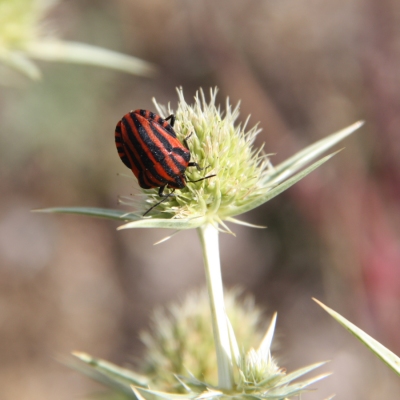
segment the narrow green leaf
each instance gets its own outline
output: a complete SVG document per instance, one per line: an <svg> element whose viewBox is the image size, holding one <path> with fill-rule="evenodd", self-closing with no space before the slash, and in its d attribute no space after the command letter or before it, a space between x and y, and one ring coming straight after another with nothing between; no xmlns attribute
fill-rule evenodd
<svg viewBox="0 0 400 400"><path fill-rule="evenodd" d="M225 397L225 395L223 392L215 390L206 390L197 397L196 399L200 400L205 399L212 399L220 397Z"/></svg>
<svg viewBox="0 0 400 400"><path fill-rule="evenodd" d="M275 312L271 320L270 324L264 337L262 340L257 352L263 354L266 359L270 353L270 349L272 342L275 330L277 317L277 313Z"/></svg>
<svg viewBox="0 0 400 400"><path fill-rule="evenodd" d="M326 311L343 326L376 355L394 371L400 376L400 358L395 354L369 335L336 312L319 301L314 298L312 299L318 304Z"/></svg>
<svg viewBox="0 0 400 400"><path fill-rule="evenodd" d="M112 363L105 360L93 357L86 353L78 352L74 352L73 355L97 371L107 376L111 379L118 378L124 381L129 385L143 386L147 386L150 380L145 376L136 373L128 369L120 367Z"/></svg>
<svg viewBox="0 0 400 400"><path fill-rule="evenodd" d="M155 76L157 70L154 65L138 58L92 45L76 42L53 40L42 40L29 43L25 48L25 52L31 57L47 61L53 61L74 63L99 66L114 69L133 74L150 77Z"/></svg>
<svg viewBox="0 0 400 400"><path fill-rule="evenodd" d="M199 391L203 391L208 389L217 390L218 390L218 388L214 386L207 383L201 381L194 377L192 373L191 372L187 370L187 376L181 375L177 375L179 378L181 380L187 384L191 386L196 387Z"/></svg>
<svg viewBox="0 0 400 400"><path fill-rule="evenodd" d="M135 221L141 218L131 213L126 213L126 211L115 210L109 209L89 207L55 207L51 208L32 210L33 212L50 213L74 214L95 217L111 219L120 221Z"/></svg>
<svg viewBox="0 0 400 400"><path fill-rule="evenodd" d="M239 366L241 357L239 347L233 328L229 319L227 315L226 318L228 329L229 338L231 351L234 360L236 364L236 366Z"/></svg>
<svg viewBox="0 0 400 400"><path fill-rule="evenodd" d="M266 387L270 387L274 388L280 386L280 382L282 378L284 375L282 372L278 371L277 373L273 373L268 375L266 378L255 385L249 385L249 388L253 388L255 390L263 390L260 388Z"/></svg>
<svg viewBox="0 0 400 400"><path fill-rule="evenodd" d="M133 392L132 392L130 384L126 380L120 379L101 372L92 367L77 360L67 359L69 360L60 360L63 364L92 379L108 387L124 394L133 399L136 398Z"/></svg>
<svg viewBox="0 0 400 400"><path fill-rule="evenodd" d="M38 67L28 58L22 52L16 51L8 51L2 50L4 51L0 51L0 61L9 67L23 74L29 78L33 80L37 80L41 78L41 73Z"/></svg>
<svg viewBox="0 0 400 400"><path fill-rule="evenodd" d="M131 387L131 388L136 397L137 400L146 400L146 398L141 395L139 391L138 391L136 387L132 386Z"/></svg>
<svg viewBox="0 0 400 400"><path fill-rule="evenodd" d="M165 219L147 218L143 218L133 222L130 222L117 228L119 230L135 228L164 228L178 230L182 230L196 228L204 224L206 219L203 216L198 218L188 219Z"/></svg>
<svg viewBox="0 0 400 400"><path fill-rule="evenodd" d="M181 379L180 379L179 375L174 374L175 379L179 382L179 384L185 391L189 393L190 392L193 390Z"/></svg>
<svg viewBox="0 0 400 400"><path fill-rule="evenodd" d="M198 398L199 394L200 393L194 392L193 392L185 394L177 394L158 391L154 391L149 389L145 389L140 387L132 387L133 390L136 391L147 400L175 400L194 399Z"/></svg>
<svg viewBox="0 0 400 400"><path fill-rule="evenodd" d="M254 394L250 394L242 393L239 395L234 397L233 400L240 400L244 399L259 400L266 399L268 398L261 395ZM284 400L286 400L285 398Z"/></svg>
<svg viewBox="0 0 400 400"><path fill-rule="evenodd" d="M230 222L238 225L247 226L245 227L250 227L254 228L263 229L267 228L266 226L262 226L253 224L243 221L237 219L232 217L229 217L225 219L227 220L225 221Z"/></svg>
<svg viewBox="0 0 400 400"><path fill-rule="evenodd" d="M301 368L290 373L280 379L279 385L284 384L286 384L304 375L328 363L328 361L323 361L325 362L321 362L317 363Z"/></svg>
<svg viewBox="0 0 400 400"><path fill-rule="evenodd" d="M315 159L323 153L361 127L364 123L363 121L359 121L314 143L294 155L280 164L274 167L274 173L270 175L268 182L272 181L277 183L281 182Z"/></svg>
<svg viewBox="0 0 400 400"><path fill-rule="evenodd" d="M241 214L251 210L270 200L289 188L302 179L321 165L327 161L337 153L337 151L321 159L310 166L306 168L297 174L276 186L266 193L261 195L252 202L236 208L235 215Z"/></svg>
<svg viewBox="0 0 400 400"><path fill-rule="evenodd" d="M331 375L330 373L326 373L301 382L289 385L285 387L281 387L267 392L268 398L273 398L271 397L279 398L283 398L296 395L304 391L309 386L314 383L319 381Z"/></svg>

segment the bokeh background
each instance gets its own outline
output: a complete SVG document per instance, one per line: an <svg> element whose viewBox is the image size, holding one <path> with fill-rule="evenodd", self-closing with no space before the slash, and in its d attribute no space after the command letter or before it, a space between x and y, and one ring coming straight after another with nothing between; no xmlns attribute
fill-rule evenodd
<svg viewBox="0 0 400 400"><path fill-rule="evenodd" d="M176 87L182 86L187 100L192 99L198 88L219 87L219 101L223 104L228 95L234 104L240 100L242 121L251 113L250 124L259 122L264 131L258 137L275 164L310 143L363 118L367 124L344 142L346 149L306 179L272 201L242 217L247 221L268 226L266 231L234 226L235 236L221 235L223 277L227 287L241 286L245 293L252 293L268 319L273 311L278 311L279 360L289 370L326 359L333 360L326 369L335 375L313 386L319 390L303 396L308 399L323 399L336 392L340 399L365 400L395 398L400 392L399 378L310 300L317 297L399 354L400 344L400 9L396 0L284 0L276 1L254 0L152 0L62 0L46 14L45 28L62 38L93 44L140 57L159 66L158 77L144 78L94 67L40 62L43 78L39 83L20 78L0 87L0 399L37 400L82 398L102 390L101 386L62 365L57 359L78 349L123 365L136 365L143 351L138 333L149 325L148 315L155 305L185 298L185 294L204 285L200 246L194 231L178 235L161 245L152 245L166 234L158 230L132 230L117 232L115 222L65 215L31 214L32 209L59 206L92 206L118 208L118 196L136 192L136 182L118 158L113 137L115 123L129 110L139 108L154 109L151 99L176 107Z"/></svg>

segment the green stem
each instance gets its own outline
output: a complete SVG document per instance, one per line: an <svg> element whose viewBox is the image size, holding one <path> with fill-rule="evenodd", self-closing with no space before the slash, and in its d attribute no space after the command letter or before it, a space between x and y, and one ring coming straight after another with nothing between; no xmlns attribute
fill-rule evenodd
<svg viewBox="0 0 400 400"><path fill-rule="evenodd" d="M231 351L226 315L225 311L219 252L218 230L209 223L198 228L198 230L203 250L204 262L210 303L213 331L217 357L218 373L218 386L222 389L231 390L233 386L233 371Z"/></svg>

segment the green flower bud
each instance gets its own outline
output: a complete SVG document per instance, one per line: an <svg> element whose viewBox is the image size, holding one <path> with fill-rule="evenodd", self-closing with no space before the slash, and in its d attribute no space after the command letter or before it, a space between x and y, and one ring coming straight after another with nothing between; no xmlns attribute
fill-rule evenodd
<svg viewBox="0 0 400 400"><path fill-rule="evenodd" d="M172 304L166 308L155 310L152 319L151 331L143 332L141 337L146 346L142 371L152 380L151 387L158 390L174 391L180 388L174 375L182 375L189 376L188 371L196 377L202 377L207 383L217 385L217 365L214 341L210 319L209 299L205 290L198 293L192 293L180 304ZM226 311L240 344L243 348L248 349L260 342L263 333L260 328L261 310L256 306L253 298L248 296L239 300L240 290L230 290L225 293L225 303Z"/></svg>
<svg viewBox="0 0 400 400"><path fill-rule="evenodd" d="M43 15L53 1L43 0L3 0L0 4L0 50L3 51L6 49L23 49L26 43L33 40L39 36L40 32L40 21Z"/></svg>
<svg viewBox="0 0 400 400"><path fill-rule="evenodd" d="M49 24L42 21L49 7L53 5L59 0L0 0L0 62L9 67L16 70L32 79L37 79L41 78L41 72L31 58L39 59L47 61L56 61L94 65L111 68L130 73L146 76L153 76L156 71L156 67L140 59L97 47L81 43L62 41L54 37L54 29L49 29Z"/></svg>

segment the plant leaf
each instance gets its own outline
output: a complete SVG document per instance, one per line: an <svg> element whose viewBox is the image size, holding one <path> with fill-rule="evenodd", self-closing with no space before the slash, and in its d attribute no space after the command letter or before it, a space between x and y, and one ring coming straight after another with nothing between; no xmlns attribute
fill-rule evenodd
<svg viewBox="0 0 400 400"><path fill-rule="evenodd" d="M126 213L126 211L115 210L109 209L90 207L54 207L52 208L40 209L32 210L33 212L52 213L74 214L95 217L111 219L120 221L135 221L142 218L130 213Z"/></svg>
<svg viewBox="0 0 400 400"><path fill-rule="evenodd" d="M199 227L205 223L205 217L198 217L200 218L184 219L169 219L149 218L145 218L132 222L130 222L117 228L119 230L135 228L164 228L178 230L190 229Z"/></svg>
<svg viewBox="0 0 400 400"><path fill-rule="evenodd" d="M282 378L280 380L279 384L286 384L310 372L329 362L327 361L323 361L325 362L321 362L310 365L296 370L288 374Z"/></svg>
<svg viewBox="0 0 400 400"><path fill-rule="evenodd" d="M183 375L177 375L182 381L189 385L197 388L199 392L202 391L209 389L207 390L218 390L218 388L214 386L207 383L201 381L194 377L192 373L191 372L187 370L188 375L187 376Z"/></svg>
<svg viewBox="0 0 400 400"><path fill-rule="evenodd" d="M199 392L193 392L185 394L177 394L158 391L156 391L139 387L133 387L132 385L132 390L136 391L147 400L178 400L191 399L195 399L199 396Z"/></svg>
<svg viewBox="0 0 400 400"><path fill-rule="evenodd" d="M312 299L318 304L343 326L376 355L394 371L400 376L400 358L395 354L369 335L336 312L319 301L314 298Z"/></svg>
<svg viewBox="0 0 400 400"><path fill-rule="evenodd" d="M326 373L309 379L301 382L289 385L285 387L281 387L267 392L267 398L274 398L274 397L279 399L287 397L296 395L304 391L306 387L310 385L331 375L330 373Z"/></svg>
<svg viewBox="0 0 400 400"><path fill-rule="evenodd" d="M239 225L245 226L247 227L251 227L253 228L264 229L268 227L264 226L257 225L243 221L237 219L232 217L229 217L225 219L227 220L225 221L230 222Z"/></svg>
<svg viewBox="0 0 400 400"><path fill-rule="evenodd" d="M80 360L86 364L100 373L107 376L111 379L118 378L123 381L124 381L129 385L143 386L147 386L150 380L145 376L136 373L128 369L120 367L112 363L105 360L93 357L87 353L77 352L71 353Z"/></svg>
<svg viewBox="0 0 400 400"><path fill-rule="evenodd" d="M61 359L60 361L65 365L90 378L108 387L125 395L134 399L136 398L132 392L130 384L125 380L114 377L108 374L105 374L86 364L81 362L76 359L69 359L65 360Z"/></svg>
<svg viewBox="0 0 400 400"><path fill-rule="evenodd" d="M41 73L39 69L24 53L17 51L0 51L0 61L9 67L14 69L23 74L29 78L33 80L37 80L41 78Z"/></svg>
<svg viewBox="0 0 400 400"><path fill-rule="evenodd" d="M262 353L264 356L266 358L270 352L270 349L272 342L275 330L277 317L277 313L275 312L271 320L270 324L266 333L260 344L259 348L257 350L258 353Z"/></svg>
<svg viewBox="0 0 400 400"><path fill-rule="evenodd" d="M226 314L226 318L228 330L231 352L234 360L236 364L236 366L240 366L240 361L241 355L240 357L240 352L236 337L233 328L229 319L227 315Z"/></svg>
<svg viewBox="0 0 400 400"><path fill-rule="evenodd" d="M27 55L34 58L49 61L65 62L99 66L114 69L133 74L150 77L154 76L157 70L154 65L141 59L114 51L91 45L77 42L54 40L41 40L31 42L26 45L24 49Z"/></svg>
<svg viewBox="0 0 400 400"><path fill-rule="evenodd" d="M269 191L262 195L261 195L252 202L236 208L235 215L241 214L251 210L270 200L289 188L302 179L321 165L327 161L337 153L337 151L321 159L290 178L274 187Z"/></svg>
<svg viewBox="0 0 400 400"><path fill-rule="evenodd" d="M330 148L361 127L364 123L363 121L359 121L314 143L294 155L280 164L274 167L274 171L270 176L267 182L279 183L286 179L301 168L315 159Z"/></svg>

